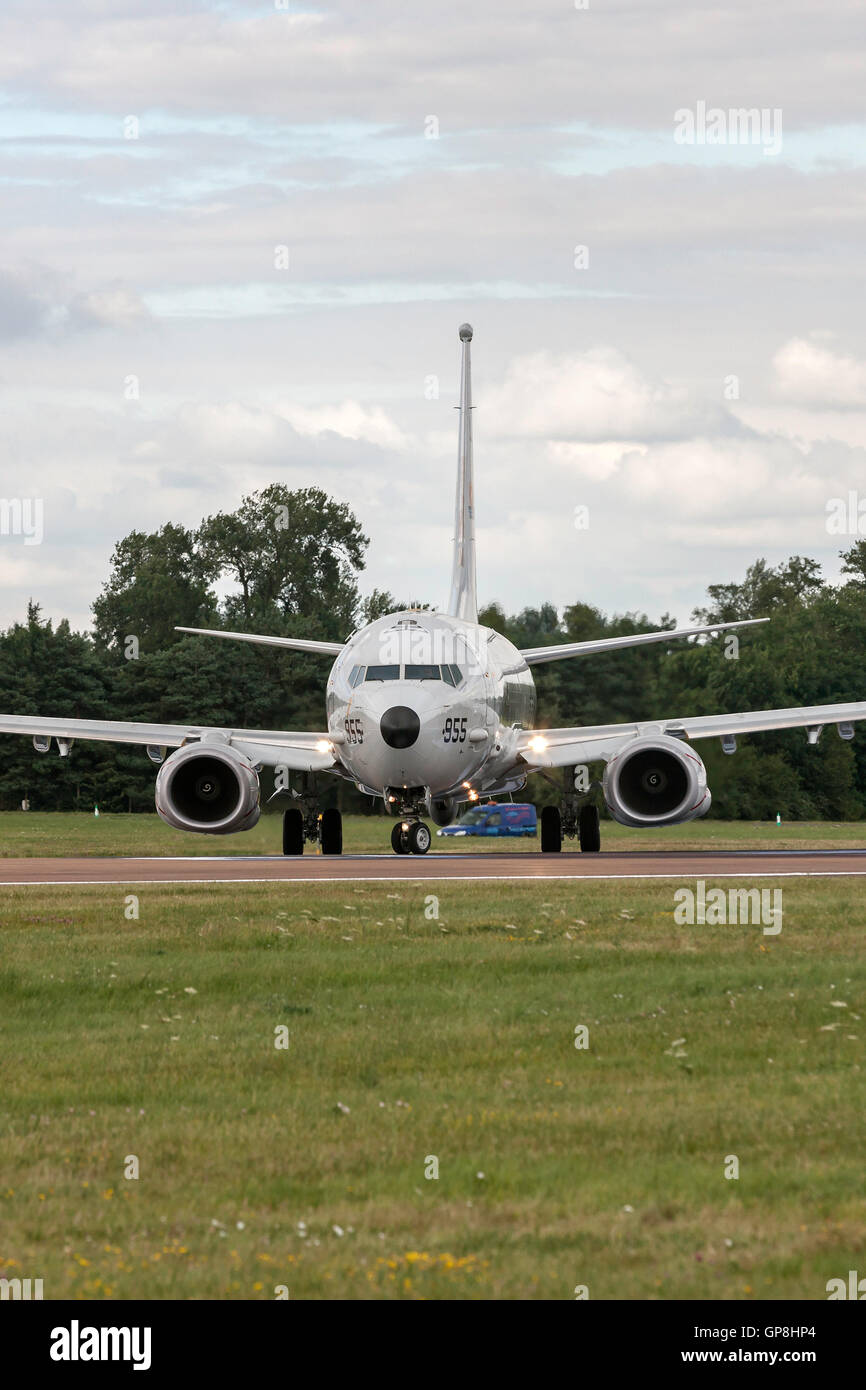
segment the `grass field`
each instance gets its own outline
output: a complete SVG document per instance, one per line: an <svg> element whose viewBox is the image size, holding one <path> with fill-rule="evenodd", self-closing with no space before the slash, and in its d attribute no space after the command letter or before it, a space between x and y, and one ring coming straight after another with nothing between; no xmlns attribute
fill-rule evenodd
<svg viewBox="0 0 866 1390"><path fill-rule="evenodd" d="M0 889L0 1038L4 1071L0 1101L0 1274L44 1279L45 1298L270 1298L284 1285L292 1298L572 1298L578 1284L593 1298L824 1299L826 1280L866 1266L866 1197L863 1183L865 902L859 880L785 880L783 930L772 938L756 927L683 927L673 921L673 883L441 884L437 904L416 884L142 887L133 921L124 888ZM589 1048L574 1048L577 1026L589 1027ZM123 1176L132 1154L141 1165L138 1180ZM724 1176L731 1155L739 1160L739 1179ZM274 1047L278 1028L288 1029L286 1050Z"/></svg>
<svg viewBox="0 0 866 1390"><path fill-rule="evenodd" d="M0 817L0 857L103 856L190 856L216 854L281 854L281 815L265 815L251 832L226 836L208 836L176 831L163 823L156 814L82 814L1 812ZM730 849L793 849L866 847L866 824L859 822L824 822L800 823L701 821L662 830L640 831L624 828L605 818L602 822L602 848L623 850ZM344 848L346 853L390 853L390 834L393 822L385 816L344 816ZM539 852L539 837L509 839L496 837L440 838L434 835L430 853ZM565 841L565 849L577 849L577 841ZM317 853L316 848L307 846L307 853Z"/></svg>

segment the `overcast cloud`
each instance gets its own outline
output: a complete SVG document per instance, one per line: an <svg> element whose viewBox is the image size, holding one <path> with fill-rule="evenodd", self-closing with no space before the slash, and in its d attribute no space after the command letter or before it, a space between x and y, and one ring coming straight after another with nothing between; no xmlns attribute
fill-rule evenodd
<svg viewBox="0 0 866 1390"><path fill-rule="evenodd" d="M827 501L866 488L866 323L861 263L866 236L865 29L860 1L712 4L640 0L443 3L187 3L74 0L60 7L6 0L0 20L0 177L4 183L0 264L0 498L44 498L44 542L0 534L0 626L20 619L31 596L53 617L86 626L115 542L132 528L198 520L268 483L317 484L354 507L371 542L364 585L439 604L446 600L456 451L457 325L473 322L479 594L512 610L548 599L687 617L709 583L736 578L758 554L774 562L798 551L819 558L832 578L847 538L827 534ZM760 143L677 144L674 113L699 107L780 112L782 148L769 154ZM574 527L577 507L589 508L589 529Z"/></svg>

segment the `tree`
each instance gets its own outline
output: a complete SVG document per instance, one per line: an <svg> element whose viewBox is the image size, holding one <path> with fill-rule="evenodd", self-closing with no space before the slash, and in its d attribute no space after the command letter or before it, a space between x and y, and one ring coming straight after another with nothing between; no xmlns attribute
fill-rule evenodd
<svg viewBox="0 0 866 1390"><path fill-rule="evenodd" d="M0 635L0 708L25 715L104 718L112 717L108 697L109 672L89 636L72 633L65 619L56 628L42 619L38 604L28 603L27 621ZM55 740L47 755L37 755L29 738L3 736L0 760L0 807L16 810L27 797L34 809L55 810L89 806L99 799L113 760L113 751L103 744L77 742L68 757L60 758Z"/></svg>
<svg viewBox="0 0 866 1390"><path fill-rule="evenodd" d="M839 552L843 562L841 568L842 573L854 576L854 580L860 584L866 583L866 540L860 538L846 551Z"/></svg>
<svg viewBox="0 0 866 1390"><path fill-rule="evenodd" d="M390 592L375 589L361 601L360 620L364 623L371 623L384 616L394 613L415 609L430 610L430 605L426 603L408 602L403 602L395 598Z"/></svg>
<svg viewBox="0 0 866 1390"><path fill-rule="evenodd" d="M112 556L110 577L92 607L96 640L119 657L124 655L128 637L136 637L140 652L164 650L180 640L175 626L206 626L215 622L216 600L209 586L216 572L198 551L193 533L180 526L168 523L152 534L134 531L117 544Z"/></svg>
<svg viewBox="0 0 866 1390"><path fill-rule="evenodd" d="M204 521L197 535L198 550L210 573L230 578L238 585L238 593L229 597L222 606L226 620L239 622L249 631L292 633L302 629L306 636L321 634L327 638L344 638L354 627L360 610L356 573L364 568L364 553L369 542L347 505L333 501L320 489L313 487L292 491L279 483L245 497L234 513L218 513Z"/></svg>
<svg viewBox="0 0 866 1390"><path fill-rule="evenodd" d="M479 611L478 618L479 623L499 633L507 635L508 620L503 609L500 604L494 602Z"/></svg>
<svg viewBox="0 0 866 1390"><path fill-rule="evenodd" d="M295 492L276 484L244 499L236 512L209 517L196 533L170 523L150 535L134 531L115 547L110 577L94 605L97 639L45 621L36 602L29 603L26 620L0 635L0 707L18 713L255 728L321 729L328 660L311 654L176 634L174 625L240 627L250 631L341 640L358 624L405 608L392 594L374 589L362 602L356 585L368 542L352 512L314 487ZM815 561L797 555L774 567L756 559L740 582L712 585L696 617L708 623L769 615L771 623L731 635L657 643L535 666L540 725L596 724L860 700L866 696L866 541L858 540L842 554L844 583L825 584ZM743 738L735 756L725 756L715 738L699 743L713 793L712 816L859 819L866 805L866 729L859 725L853 742L841 740L830 725L815 747L799 729ZM15 809L25 796L44 810L99 806L116 810L153 808L154 769L141 748L78 741L68 758L36 756L29 739L2 738L0 806ZM609 616L580 598L562 610L547 602L510 616L495 602L482 610L479 620L524 648L670 628L674 620L635 612ZM533 778L527 793L539 804L558 798L558 779ZM325 796L345 795L346 806L369 804L350 789L322 780ZM213 586L218 578L233 578L238 588L219 604ZM127 636L139 637L138 660L122 660Z"/></svg>
<svg viewBox="0 0 866 1390"><path fill-rule="evenodd" d="M712 601L708 607L694 610L693 616L697 622L706 625L716 621L726 622L770 615L778 605L797 603L817 594L822 586L819 563L808 558L794 556L776 568L768 566L765 560L759 559L750 566L742 583L709 585L707 591Z"/></svg>

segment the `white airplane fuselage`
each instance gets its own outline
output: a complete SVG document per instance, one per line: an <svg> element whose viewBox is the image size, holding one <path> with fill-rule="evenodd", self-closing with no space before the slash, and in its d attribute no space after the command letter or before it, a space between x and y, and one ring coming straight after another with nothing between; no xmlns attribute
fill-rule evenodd
<svg viewBox="0 0 866 1390"><path fill-rule="evenodd" d="M535 686L527 664L513 644L492 629L455 617L425 610L411 610L382 617L353 635L331 669L327 689L328 730L344 768L362 791L401 803L462 802L492 791L517 790L526 779L515 775L515 731L532 727L535 710Z"/></svg>

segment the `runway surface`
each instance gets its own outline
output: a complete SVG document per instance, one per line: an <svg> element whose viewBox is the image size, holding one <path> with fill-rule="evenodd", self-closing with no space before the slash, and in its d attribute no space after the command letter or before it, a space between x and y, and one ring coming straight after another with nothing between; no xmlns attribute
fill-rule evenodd
<svg viewBox="0 0 866 1390"><path fill-rule="evenodd" d="M0 886L264 883L281 882L289 884L363 881L512 880L699 878L760 878L866 876L866 849L814 851L696 851L580 853L545 854L531 853L436 854L427 856L367 855L284 857L236 856L149 858L0 859Z"/></svg>

